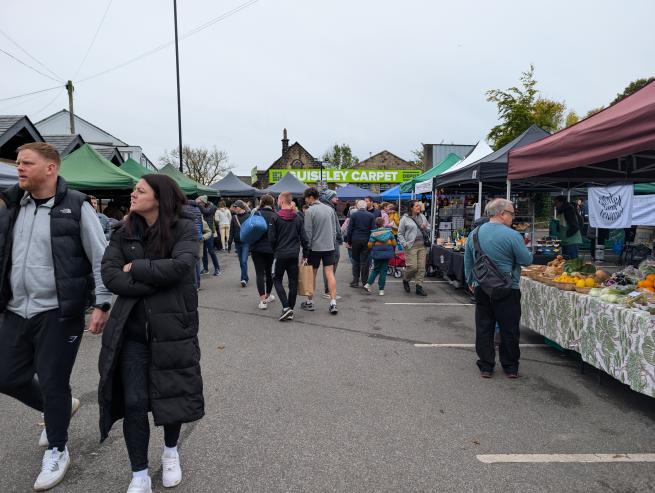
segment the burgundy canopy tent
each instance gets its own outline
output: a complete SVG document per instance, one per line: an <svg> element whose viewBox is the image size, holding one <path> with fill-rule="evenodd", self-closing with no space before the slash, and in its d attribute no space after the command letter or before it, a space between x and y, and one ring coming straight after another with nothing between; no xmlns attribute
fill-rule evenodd
<svg viewBox="0 0 655 493"><path fill-rule="evenodd" d="M537 142L511 151L509 155L508 181L561 184L604 184L616 182L652 182L655 178L655 82L651 82L639 91L602 111Z"/></svg>

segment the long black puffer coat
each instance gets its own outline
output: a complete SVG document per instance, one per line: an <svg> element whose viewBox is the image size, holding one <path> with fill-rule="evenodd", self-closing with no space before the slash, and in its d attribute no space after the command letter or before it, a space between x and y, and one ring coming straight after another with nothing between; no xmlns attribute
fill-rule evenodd
<svg viewBox="0 0 655 493"><path fill-rule="evenodd" d="M194 286L194 270L198 255L197 233L194 221L184 212L171 226L172 250L170 258L158 259L146 259L146 246L140 235L130 235L124 226L115 232L102 260L102 277L106 287L118 296L102 338L102 346L99 359L100 382L98 391L101 441L106 438L114 422L124 417L123 389L119 372L119 362L127 319L138 300L143 299L146 311L148 340L151 353L149 376L149 402L156 426L195 421L204 415L203 385L200 367L200 350L197 336L199 324L197 291ZM123 272L123 266L132 262L131 272Z"/></svg>

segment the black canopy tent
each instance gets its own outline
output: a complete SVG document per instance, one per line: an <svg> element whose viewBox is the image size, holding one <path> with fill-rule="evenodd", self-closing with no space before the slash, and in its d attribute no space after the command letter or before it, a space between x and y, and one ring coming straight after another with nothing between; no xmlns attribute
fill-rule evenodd
<svg viewBox="0 0 655 493"><path fill-rule="evenodd" d="M290 192L294 198L302 198L305 190L309 187L298 179L298 178L291 173L286 173L281 180L263 191L264 193L271 194L276 196L283 192Z"/></svg>
<svg viewBox="0 0 655 493"><path fill-rule="evenodd" d="M212 188L220 192L221 197L256 197L260 196L265 192L248 185L231 172L229 172L224 178L209 186Z"/></svg>

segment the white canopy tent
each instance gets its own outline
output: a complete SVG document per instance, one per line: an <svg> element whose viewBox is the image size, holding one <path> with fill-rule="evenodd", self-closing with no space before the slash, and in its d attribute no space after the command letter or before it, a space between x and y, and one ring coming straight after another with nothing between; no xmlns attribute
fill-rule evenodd
<svg viewBox="0 0 655 493"><path fill-rule="evenodd" d="M483 140L480 140L472 151L461 161L450 168L447 172L451 173L467 166L473 163L494 152L492 148Z"/></svg>

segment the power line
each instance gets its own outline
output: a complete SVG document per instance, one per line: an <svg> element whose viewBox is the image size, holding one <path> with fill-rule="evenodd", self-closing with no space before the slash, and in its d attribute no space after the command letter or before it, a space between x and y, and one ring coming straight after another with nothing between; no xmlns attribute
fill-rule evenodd
<svg viewBox="0 0 655 493"><path fill-rule="evenodd" d="M10 37L7 33L0 29L0 33L19 49L29 57L56 77L58 78L61 83L63 78L56 73L47 66L42 62L32 55L14 40Z"/></svg>
<svg viewBox="0 0 655 493"><path fill-rule="evenodd" d="M24 62L15 56L1 48L0 47L0 52L1 52L15 60L19 63L48 78L56 82L63 82L62 80L58 80L30 65L25 62Z"/></svg>
<svg viewBox="0 0 655 493"><path fill-rule="evenodd" d="M60 85L48 88L27 93L5 98L0 98L0 101L4 101L26 97L31 95L40 93L57 89L63 87Z"/></svg>
<svg viewBox="0 0 655 493"><path fill-rule="evenodd" d="M34 117L42 112L53 104L54 104L57 99L59 98L65 89L65 87L62 87L61 89L55 96L52 100L36 112L32 112L32 116Z"/></svg>
<svg viewBox="0 0 655 493"><path fill-rule="evenodd" d="M84 56L73 77L74 80L84 64L94 44L102 26L106 18L108 12L111 6L113 0L109 0L109 1L102 17L89 46Z"/></svg>
<svg viewBox="0 0 655 493"><path fill-rule="evenodd" d="M258 2L260 0L250 0L222 14L195 28L182 35L179 39L185 39L203 30L208 28L217 23L237 13ZM106 74L124 67L151 55L163 50L168 47L174 44L174 40L169 42L162 44L120 64L77 81L78 84Z"/></svg>

